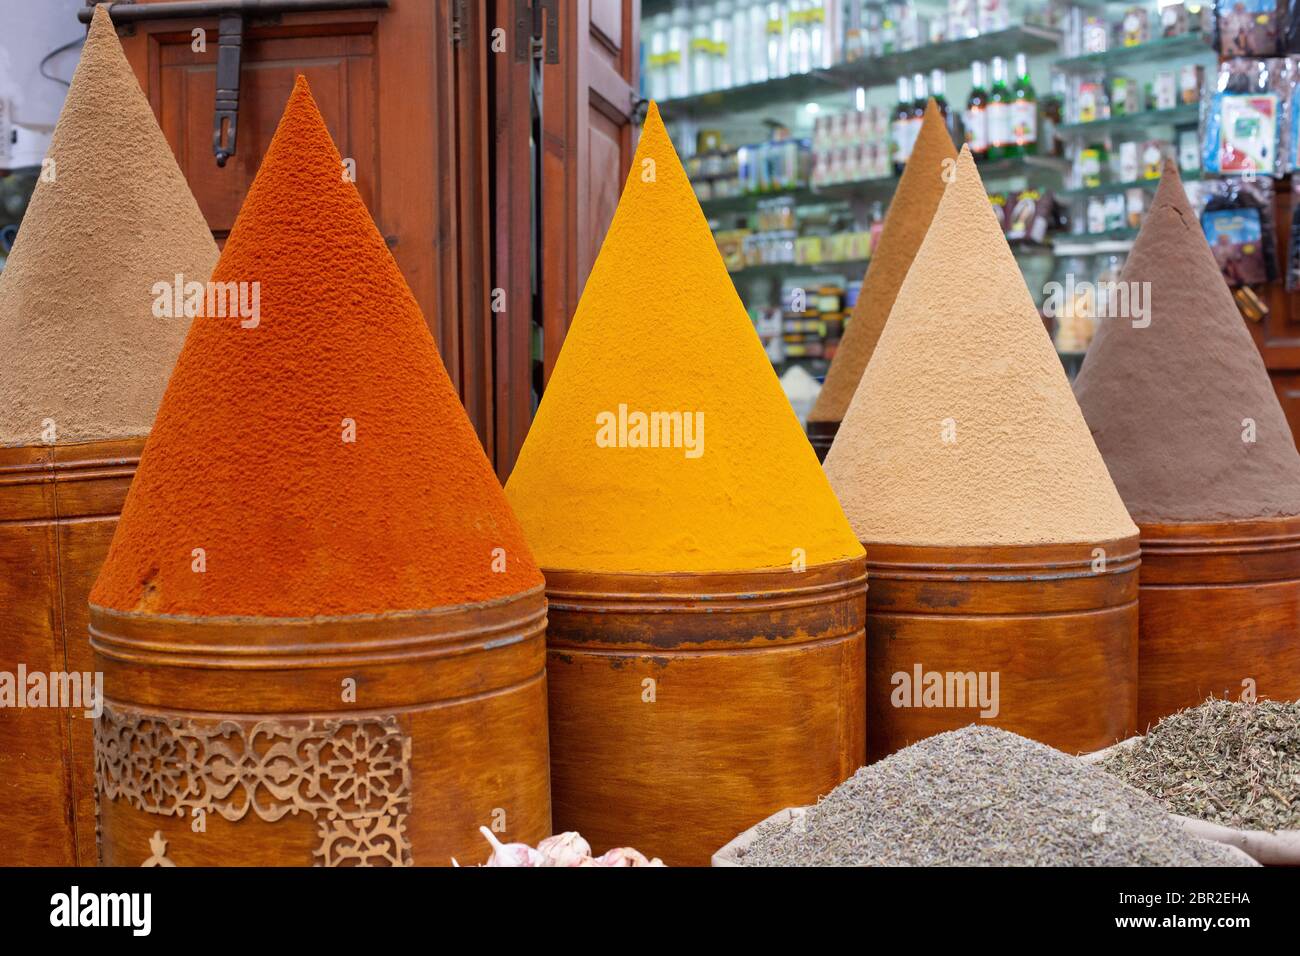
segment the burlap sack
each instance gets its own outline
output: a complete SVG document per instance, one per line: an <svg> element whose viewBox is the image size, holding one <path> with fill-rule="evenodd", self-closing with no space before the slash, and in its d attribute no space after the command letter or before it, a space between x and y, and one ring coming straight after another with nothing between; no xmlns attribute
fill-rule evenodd
<svg viewBox="0 0 1300 956"><path fill-rule="evenodd" d="M1234 829L1207 821L1171 814L1187 829L1198 837L1227 845L1243 851L1262 865L1271 866L1300 866L1300 830L1273 831ZM1080 759L1087 763L1099 763L1118 750L1135 745L1141 738L1136 736L1099 751L1081 755Z"/></svg>

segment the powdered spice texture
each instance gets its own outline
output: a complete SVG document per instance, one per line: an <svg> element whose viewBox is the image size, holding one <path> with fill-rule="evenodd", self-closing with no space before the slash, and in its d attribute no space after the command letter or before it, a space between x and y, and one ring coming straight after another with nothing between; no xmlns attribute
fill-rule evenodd
<svg viewBox="0 0 1300 956"><path fill-rule="evenodd" d="M55 444L144 436L148 433L169 373L183 341L189 320L153 316L154 284L183 275L187 281L206 282L218 255L213 238L126 60L107 14L101 6L96 11L36 188L0 281L0 444L29 445L49 442L47 422L52 422Z"/></svg>
<svg viewBox="0 0 1300 956"><path fill-rule="evenodd" d="M343 166L304 80L300 77L213 275L216 281L260 282L261 317L255 327L242 328L240 318L196 320L178 360L91 603L120 610L210 616L252 615L294 617L416 610L494 599L536 587L543 582L442 364L420 310ZM200 548L205 570L195 569Z"/></svg>
<svg viewBox="0 0 1300 956"><path fill-rule="evenodd" d="M721 571L788 566L801 555L811 565L862 554L804 435L735 290L657 110L652 103L622 196L506 491L542 567L613 572ZM703 426L697 456L685 447L639 447L617 435L602 444L598 422L619 416L623 405L627 414L678 413Z"/></svg>
<svg viewBox="0 0 1300 956"><path fill-rule="evenodd" d="M1300 455L1260 354L1227 288L1173 164L1167 163L1154 201L1119 279L1131 289L1148 284L1141 297L1149 304L1149 326L1126 315L1102 320L1075 384L1075 394L1117 486L1134 519L1140 522L1190 522L1300 515Z"/></svg>
<svg viewBox="0 0 1300 956"><path fill-rule="evenodd" d="M944 174L956 162L957 154L938 107L932 99L928 102L921 128L894 195L849 322L810 417L809 421L841 421L874 351L901 286L931 222L944 192Z"/></svg>
<svg viewBox="0 0 1300 956"><path fill-rule="evenodd" d="M949 546L1105 542L1137 534L1086 426L1061 365L994 214L968 148L963 148L952 183L948 186L824 465L856 532L864 542Z"/></svg>

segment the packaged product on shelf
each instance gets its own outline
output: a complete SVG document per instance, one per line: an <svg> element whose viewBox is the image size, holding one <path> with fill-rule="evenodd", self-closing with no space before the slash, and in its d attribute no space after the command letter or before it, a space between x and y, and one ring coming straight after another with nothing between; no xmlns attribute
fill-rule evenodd
<svg viewBox="0 0 1300 956"><path fill-rule="evenodd" d="M1177 135L1178 161L1180 171L1184 173L1191 172L1199 172L1200 168L1201 154L1199 136L1198 131L1194 128L1180 130Z"/></svg>
<svg viewBox="0 0 1300 956"><path fill-rule="evenodd" d="M1097 79L1081 79L1075 94L1076 112L1075 122L1085 123L1108 119L1110 115L1110 105L1105 83Z"/></svg>
<svg viewBox="0 0 1300 956"><path fill-rule="evenodd" d="M1092 196L1088 198L1086 209L1086 232L1091 235L1100 234L1106 232L1106 210L1104 197L1098 196Z"/></svg>
<svg viewBox="0 0 1300 956"><path fill-rule="evenodd" d="M1040 244L1044 242L1048 232L1055 219L1054 208L1055 200L1051 192L1033 188L1027 188L1016 194L1007 217L1006 234L1009 241L1024 241Z"/></svg>
<svg viewBox="0 0 1300 956"><path fill-rule="evenodd" d="M1214 0L1216 47L1223 57L1258 56L1271 56L1280 52L1280 28L1283 6L1280 0Z"/></svg>
<svg viewBox="0 0 1300 956"><path fill-rule="evenodd" d="M1283 91L1283 171L1292 171L1300 169L1300 59L1288 56L1282 63L1281 72Z"/></svg>
<svg viewBox="0 0 1300 956"><path fill-rule="evenodd" d="M1142 144L1141 153L1141 178L1148 180L1156 180L1160 178L1164 160L1172 156L1172 147L1165 140L1149 140Z"/></svg>
<svg viewBox="0 0 1300 956"><path fill-rule="evenodd" d="M1141 95L1140 86L1133 78L1121 76L1114 76L1111 80L1110 108L1112 115L1117 116L1131 115L1142 111Z"/></svg>
<svg viewBox="0 0 1300 956"><path fill-rule="evenodd" d="M978 0L978 29L980 34L991 33L1007 29L1010 25L1010 15L1007 0Z"/></svg>
<svg viewBox="0 0 1300 956"><path fill-rule="evenodd" d="M1285 287L1288 292L1294 292L1300 290L1300 203L1293 208L1288 237L1287 261L1285 279Z"/></svg>
<svg viewBox="0 0 1300 956"><path fill-rule="evenodd" d="M1107 155L1104 145L1096 144L1080 150L1076 162L1076 170L1079 186L1086 188L1098 188L1102 183L1103 170L1107 160Z"/></svg>
<svg viewBox="0 0 1300 956"><path fill-rule="evenodd" d="M1123 230L1126 226L1127 220L1126 201L1123 193L1111 193L1104 196L1104 231L1110 232Z"/></svg>
<svg viewBox="0 0 1300 956"><path fill-rule="evenodd" d="M1237 58L1220 63L1214 91L1203 107L1203 167L1206 172L1223 175L1278 175L1282 173L1279 153L1282 61Z"/></svg>
<svg viewBox="0 0 1300 956"><path fill-rule="evenodd" d="M1148 204L1148 195L1145 189L1138 186L1125 191L1124 196L1126 215L1126 227L1135 230L1140 227L1142 218L1146 211Z"/></svg>
<svg viewBox="0 0 1300 956"><path fill-rule="evenodd" d="M1162 71L1156 75L1153 86L1154 108L1158 110L1166 110L1175 108L1179 102L1177 80L1176 74L1171 71Z"/></svg>
<svg viewBox="0 0 1300 956"><path fill-rule="evenodd" d="M1149 12L1143 7L1134 6L1125 10L1120 25L1120 39L1122 47L1130 47L1139 45L1146 42L1150 39L1150 31Z"/></svg>
<svg viewBox="0 0 1300 956"><path fill-rule="evenodd" d="M1213 182L1201 219L1204 232L1227 283L1233 287L1263 283L1276 279L1278 275L1276 256L1273 246L1273 188L1271 179L1243 180L1229 179Z"/></svg>
<svg viewBox="0 0 1300 956"><path fill-rule="evenodd" d="M1199 64L1186 64L1179 67L1178 78L1178 94L1180 102L1185 105L1194 105L1200 103L1204 84L1204 67Z"/></svg>
<svg viewBox="0 0 1300 956"><path fill-rule="evenodd" d="M1081 33L1081 54L1105 53L1109 46L1109 27L1103 14L1091 13L1084 16Z"/></svg>
<svg viewBox="0 0 1300 956"><path fill-rule="evenodd" d="M1128 141L1120 144L1118 153L1119 181L1125 183L1136 181L1139 177L1139 172L1141 168L1139 157L1139 143Z"/></svg>
<svg viewBox="0 0 1300 956"><path fill-rule="evenodd" d="M948 0L947 11L948 37L952 40L962 39L977 36L979 32L979 11L978 0Z"/></svg>
<svg viewBox="0 0 1300 956"><path fill-rule="evenodd" d="M1004 231L1007 229L1008 199L1006 194L998 192L989 194L989 199L998 222Z"/></svg>
<svg viewBox="0 0 1300 956"><path fill-rule="evenodd" d="M1161 30L1161 35L1166 38L1178 36L1188 33L1190 28L1187 8L1179 2L1165 6L1160 10Z"/></svg>

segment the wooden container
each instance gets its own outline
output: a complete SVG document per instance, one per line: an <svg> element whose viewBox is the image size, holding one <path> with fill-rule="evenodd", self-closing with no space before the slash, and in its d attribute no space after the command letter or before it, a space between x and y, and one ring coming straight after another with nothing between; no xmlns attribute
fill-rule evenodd
<svg viewBox="0 0 1300 956"><path fill-rule="evenodd" d="M1300 516L1280 518L1196 524L1140 524L1141 544L1138 730L1143 730L1167 714L1202 703L1209 696L1238 698L1249 686L1258 697L1287 700L1300 698Z"/></svg>
<svg viewBox="0 0 1300 956"><path fill-rule="evenodd" d="M86 632L88 594L105 557L144 442L139 438L66 445L0 447L0 620L0 669L17 677L20 666L29 674L88 673L95 670ZM84 707L0 708L0 865L92 866L96 860L93 788L92 720L84 715L91 705L83 699Z"/></svg>
<svg viewBox="0 0 1300 956"><path fill-rule="evenodd" d="M546 728L545 601L541 587L508 599L423 612L302 619L164 617L90 608L91 643L107 684L106 711L95 726L96 782L100 809L102 863L109 865L446 865L484 862L490 849L477 827L498 829L501 839L536 843L551 832Z"/></svg>
<svg viewBox="0 0 1300 956"><path fill-rule="evenodd" d="M548 654L553 786L556 830L579 830L597 852L625 844L672 865L707 865L714 850L736 833L784 806L811 802L850 775L864 760L864 561L860 558L794 571L781 569L731 573L642 575L545 571L550 611Z"/></svg>
<svg viewBox="0 0 1300 956"><path fill-rule="evenodd" d="M1135 537L1092 545L1011 546L976 548L921 547L865 543L871 588L868 594L868 762L873 761L926 737L972 723L986 723L1033 738L1069 753L1094 750L1133 734L1136 724L1138 668L1138 541ZM939 699L945 706L918 706L901 696L902 688L915 688L918 665L923 679L926 673L985 675L987 690L998 675L996 716L982 716L980 706L962 706L954 693Z"/></svg>
<svg viewBox="0 0 1300 956"><path fill-rule="evenodd" d="M810 442L817 456L818 462L823 462L832 444L840 426L840 421L808 421L806 425L806 431Z"/></svg>

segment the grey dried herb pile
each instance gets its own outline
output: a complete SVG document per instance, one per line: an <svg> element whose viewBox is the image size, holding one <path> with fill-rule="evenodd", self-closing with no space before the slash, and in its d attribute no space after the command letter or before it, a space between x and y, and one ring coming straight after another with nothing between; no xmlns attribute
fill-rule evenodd
<svg viewBox="0 0 1300 956"><path fill-rule="evenodd" d="M1179 826L1156 800L1061 752L1006 731L973 726L928 738L862 769L809 809L801 826L771 825L763 827L740 861L745 865L974 865L1188 866L1238 864L1241 858L1218 845L1194 838Z"/></svg>
<svg viewBox="0 0 1300 956"><path fill-rule="evenodd" d="M1120 749L1099 766L1164 802L1175 813L1239 829L1300 829L1300 702L1261 701L1256 703L1211 699L1199 706L1165 717L1134 745Z"/></svg>

